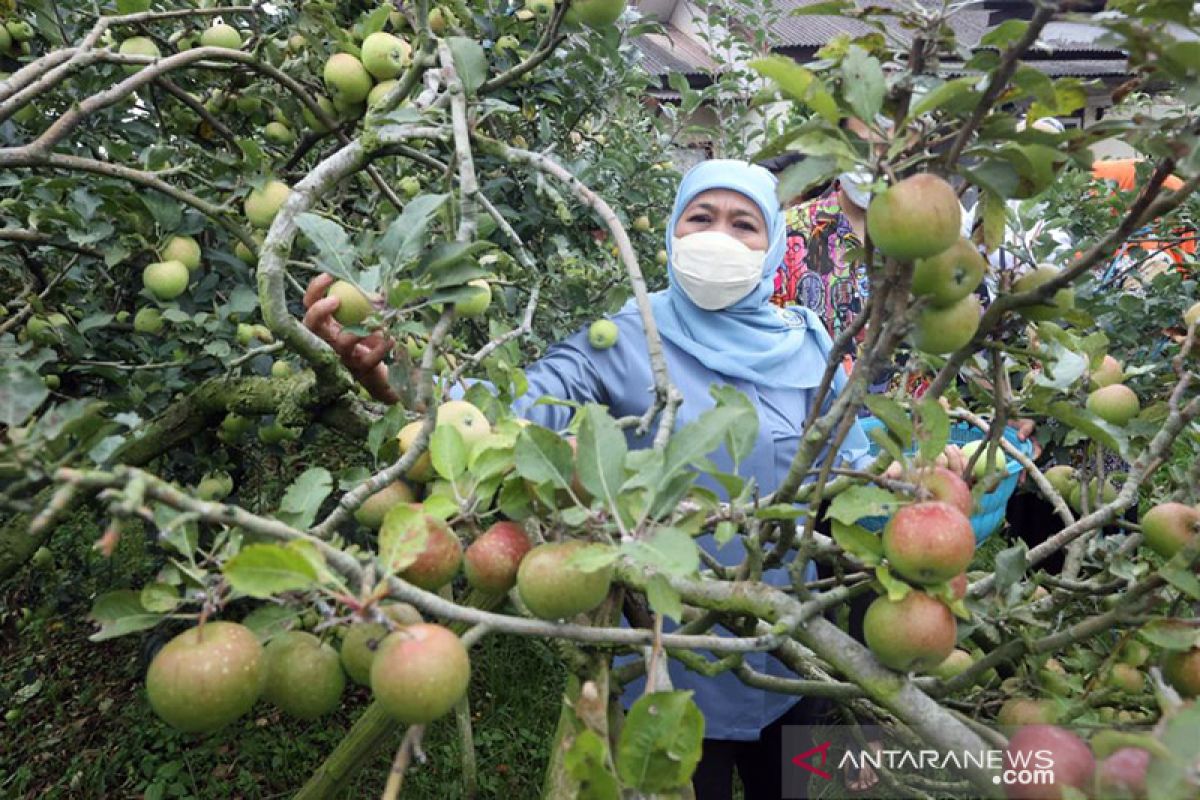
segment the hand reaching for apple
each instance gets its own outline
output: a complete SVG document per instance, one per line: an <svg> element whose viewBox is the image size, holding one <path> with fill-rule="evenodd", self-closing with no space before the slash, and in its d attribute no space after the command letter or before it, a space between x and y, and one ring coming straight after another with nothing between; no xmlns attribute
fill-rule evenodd
<svg viewBox="0 0 1200 800"><path fill-rule="evenodd" d="M967 455L956 445L950 443L934 461L935 466L944 467L960 475L965 475L969 459ZM896 480L902 478L904 466L899 462L892 462L882 475L886 478Z"/></svg>
<svg viewBox="0 0 1200 800"><path fill-rule="evenodd" d="M356 379L379 401L390 404L400 399L388 383L388 368L384 360L395 343L378 332L361 337L344 329L333 317L341 302L337 296L325 296L334 279L331 275L323 273L312 279L306 289L303 301L306 311L303 322L306 327L332 347Z"/></svg>

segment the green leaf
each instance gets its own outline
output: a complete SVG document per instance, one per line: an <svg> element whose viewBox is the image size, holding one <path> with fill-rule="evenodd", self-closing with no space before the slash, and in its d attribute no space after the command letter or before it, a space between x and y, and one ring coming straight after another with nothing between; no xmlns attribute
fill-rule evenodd
<svg viewBox="0 0 1200 800"><path fill-rule="evenodd" d="M423 194L406 203L402 213L390 224L379 245L379 250L384 262L394 269L399 269L419 255L425 234L434 216L449 198L449 194Z"/></svg>
<svg viewBox="0 0 1200 800"><path fill-rule="evenodd" d="M407 421L406 410L402 404L396 403L389 407L383 415L372 423L368 432L367 443L368 451L377 458L381 458L381 451L385 444L394 443L397 435Z"/></svg>
<svg viewBox="0 0 1200 800"><path fill-rule="evenodd" d="M89 617L101 625L100 630L88 638L92 641L103 641L154 627L163 617L159 614L150 612L142 605L140 592L132 590L119 590L100 595L94 601Z"/></svg>
<svg viewBox="0 0 1200 800"><path fill-rule="evenodd" d="M1194 703L1182 707L1169 717L1164 717L1164 725L1161 731L1156 731L1157 740L1171 752L1172 759L1154 758L1147 772L1145 796L1161 800L1188 800L1195 797L1194 766L1200 758L1200 711Z"/></svg>
<svg viewBox="0 0 1200 800"><path fill-rule="evenodd" d="M994 573L997 593L1001 595L1007 592L1009 588L1020 581L1026 569L1026 546L1023 541L1014 546L1003 550L996 554L994 563L995 567Z"/></svg>
<svg viewBox="0 0 1200 800"><path fill-rule="evenodd" d="M1176 556L1171 559L1158 570L1159 574L1170 584L1194 600L1200 600L1200 583L1193 571L1192 567L1187 561Z"/></svg>
<svg viewBox="0 0 1200 800"><path fill-rule="evenodd" d="M379 559L385 569L392 573L401 572L411 565L424 550L428 536L424 507L401 504L390 509L385 516L379 532L378 543Z"/></svg>
<svg viewBox="0 0 1200 800"><path fill-rule="evenodd" d="M294 628L299 624L301 614L299 610L288 606L276 605L264 605L252 611L242 620L242 624L248 628L258 637L261 642L266 643L276 636Z"/></svg>
<svg viewBox="0 0 1200 800"><path fill-rule="evenodd" d="M809 189L825 183L839 172L839 163L836 158L825 156L805 157L805 159L786 168L780 178L777 190L777 195L781 203L788 203L794 198L804 195Z"/></svg>
<svg viewBox="0 0 1200 800"><path fill-rule="evenodd" d="M223 566L222 572L231 586L240 593L257 598L266 598L286 592L304 590L314 585L318 577L317 571L303 554L279 544L252 544L246 546Z"/></svg>
<svg viewBox="0 0 1200 800"><path fill-rule="evenodd" d="M1121 429L1106 422L1090 412L1066 401L1056 401L1047 406L1047 412L1062 422L1091 438L1108 449L1117 453L1127 461L1132 461L1127 435Z"/></svg>
<svg viewBox="0 0 1200 800"><path fill-rule="evenodd" d="M951 80L941 84L923 96L910 110L909 117L915 118L929 113L945 106L951 106L956 110L967 110L975 105L978 101L978 92L974 91L979 79L975 77L969 76Z"/></svg>
<svg viewBox="0 0 1200 800"><path fill-rule="evenodd" d="M672 587L664 575L652 575L647 582L646 591L646 596L651 609L663 616L670 618L678 623L682 621L683 606L679 592Z"/></svg>
<svg viewBox="0 0 1200 800"><path fill-rule="evenodd" d="M524 428L518 436L514 450L516 470L520 476L536 484L550 483L556 488L565 489L571 484L574 469L572 448L561 436L545 428L533 424Z"/></svg>
<svg viewBox="0 0 1200 800"><path fill-rule="evenodd" d="M776 55L750 62L749 67L765 77L772 79L788 97L806 105L833 125L837 124L841 116L836 102L813 72L797 64L790 58Z"/></svg>
<svg viewBox="0 0 1200 800"><path fill-rule="evenodd" d="M881 564L875 568L876 578L882 585L889 600L893 602L899 602L903 600L910 591L914 591L913 587L907 583L892 576L889 568L886 564Z"/></svg>
<svg viewBox="0 0 1200 800"><path fill-rule="evenodd" d="M1028 21L1016 19L1008 19L989 31L981 37L979 43L979 47L991 47L1003 49L1017 41L1023 36L1029 25Z"/></svg>
<svg viewBox="0 0 1200 800"><path fill-rule="evenodd" d="M174 586L164 583L152 583L143 587L140 594L140 602L145 610L152 613L167 613L174 610L181 601L178 592Z"/></svg>
<svg viewBox="0 0 1200 800"><path fill-rule="evenodd" d="M643 695L630 708L620 732L617 749L617 772L624 785L643 792L663 792L687 786L701 756L705 720L692 699L692 691L648 693Z"/></svg>
<svg viewBox="0 0 1200 800"><path fill-rule="evenodd" d="M664 476L671 476L712 455L720 446L727 433L736 426L746 424L757 416L748 417L744 405L718 405L704 412L695 420L675 432L667 444L663 470ZM739 449L746 443L740 440Z"/></svg>
<svg viewBox="0 0 1200 800"><path fill-rule="evenodd" d="M843 91L848 102L859 119L869 124L874 124L875 117L881 111L885 90L884 74L879 60L857 45L851 45L841 65L843 77Z"/></svg>
<svg viewBox="0 0 1200 800"><path fill-rule="evenodd" d="M831 524L833 540L848 553L862 561L868 566L876 566L880 564L882 559L882 542L880 536L869 531L858 525L844 523L838 520L833 520Z"/></svg>
<svg viewBox="0 0 1200 800"><path fill-rule="evenodd" d="M429 451L434 469L445 480L454 481L466 471L468 453L460 431L453 425L443 425L435 427L431 437Z"/></svg>
<svg viewBox="0 0 1200 800"><path fill-rule="evenodd" d="M1177 652L1186 651L1200 644L1200 628L1196 627L1195 620L1165 618L1153 620L1137 631L1137 636L1152 645L1167 650Z"/></svg>
<svg viewBox="0 0 1200 800"><path fill-rule="evenodd" d="M298 476L289 487L282 498L280 509L277 515L279 519L297 528L306 529L312 525L321 505L331 492L333 487L333 477L329 471L322 467L313 467Z"/></svg>
<svg viewBox="0 0 1200 800"><path fill-rule="evenodd" d="M1004 198L994 192L982 188L980 199L981 216L983 228L983 239L988 252L993 252L999 249L1003 243L1007 221L1007 212Z"/></svg>
<svg viewBox="0 0 1200 800"><path fill-rule="evenodd" d="M755 407L746 394L726 384L710 387L710 393L719 407L727 407L739 409L742 415L740 420L730 426L725 435L724 442L727 452L734 464L740 464L752 451L756 442L759 426L759 418Z"/></svg>
<svg viewBox="0 0 1200 800"><path fill-rule="evenodd" d="M1024 92L1046 106L1053 108L1056 104L1056 96L1053 82L1045 73L1031 66L1022 64L1017 69L1012 78L1012 83Z"/></svg>
<svg viewBox="0 0 1200 800"><path fill-rule="evenodd" d="M487 60L482 46L473 38L454 36L446 40L452 55L454 64L467 95L473 95L486 79L487 71Z"/></svg>
<svg viewBox="0 0 1200 800"><path fill-rule="evenodd" d="M617 779L608 769L609 754L607 745L603 739L593 731L585 728L576 735L564 757L564 766L567 772L578 784L577 800L620 800L620 790Z"/></svg>
<svg viewBox="0 0 1200 800"><path fill-rule="evenodd" d="M738 528L734 523L728 520L724 520L718 523L714 531L714 538L718 546L722 546L729 542L737 532Z"/></svg>
<svg viewBox="0 0 1200 800"><path fill-rule="evenodd" d="M839 521L848 525L853 524L865 517L889 516L895 508L902 504L902 501L889 491L874 485L859 485L853 486L834 497L826 513L826 518Z"/></svg>
<svg viewBox="0 0 1200 800"><path fill-rule="evenodd" d="M818 15L841 16L847 11L855 8L855 3L851 0L823 0L825 1L800 6L792 10L791 14L795 16L808 15Z"/></svg>
<svg viewBox="0 0 1200 800"><path fill-rule="evenodd" d="M579 413L580 423L577 441L576 468L580 482L589 493L602 500L607 507L615 510L620 488L624 481L624 464L628 449L625 436L604 407L596 404L589 404Z"/></svg>
<svg viewBox="0 0 1200 800"><path fill-rule="evenodd" d="M663 574L674 576L687 576L696 572L700 564L699 550L693 538L679 528L661 528L648 539L633 540L622 545L620 550L641 566L650 567Z"/></svg>
<svg viewBox="0 0 1200 800"><path fill-rule="evenodd" d="M876 394L867 396L864 402L873 415L882 421L887 428L898 441L905 445L912 441L913 434L912 424L908 413L900 404L888 397Z"/></svg>
<svg viewBox="0 0 1200 800"><path fill-rule="evenodd" d="M754 511L754 517L761 519L788 520L795 520L802 516L806 513L806 509L792 504L780 503L759 508Z"/></svg>
<svg viewBox="0 0 1200 800"><path fill-rule="evenodd" d="M12 361L0 367L0 424L11 428L24 424L50 394L41 377L35 369L24 363Z"/></svg>
<svg viewBox="0 0 1200 800"><path fill-rule="evenodd" d="M311 212L306 212L296 216L296 225L314 245L317 250L317 262L323 270L337 278L349 281L357 285L359 277L354 267L355 250L345 230L336 222ZM370 290L376 287L362 287Z"/></svg>
<svg viewBox="0 0 1200 800"><path fill-rule="evenodd" d="M621 551L616 548L599 544L593 544L580 548L570 555L566 563L573 568L586 573L593 572L607 567L615 562L620 557Z"/></svg>
<svg viewBox="0 0 1200 800"><path fill-rule="evenodd" d="M919 454L924 460L932 462L944 451L949 441L950 433L950 420L945 410L936 398L928 397L917 404L920 428L919 441Z"/></svg>

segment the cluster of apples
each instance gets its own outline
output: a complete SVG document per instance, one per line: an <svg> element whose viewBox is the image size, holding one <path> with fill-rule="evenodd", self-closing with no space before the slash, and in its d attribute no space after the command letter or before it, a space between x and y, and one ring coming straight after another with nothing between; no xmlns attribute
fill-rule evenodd
<svg viewBox="0 0 1200 800"><path fill-rule="evenodd" d="M11 19L7 20L0 20L0 55L22 56L30 53L31 48L29 43L35 36L35 31L33 27L28 21L19 19Z"/></svg>
<svg viewBox="0 0 1200 800"><path fill-rule="evenodd" d="M866 223L872 245L883 255L913 264L912 293L926 301L916 318L911 338L916 349L931 354L944 355L964 347L977 332L982 307L975 291L983 280L987 265L978 248L961 234L962 210L957 194L949 183L935 175L917 174L901 180L873 197L868 207ZM1055 319L1074 306L1074 293L1069 287L1058 291L1050 303L1021 308L1020 314L1030 321ZM1012 286L1015 292L1030 292L1059 275L1057 267L1042 265L1020 277Z"/></svg>
<svg viewBox="0 0 1200 800"><path fill-rule="evenodd" d="M967 586L965 571L975 553L975 539L970 517L974 501L964 478L948 468L936 466L918 469L913 478L920 496L917 501L899 508L886 523L882 536L883 552L890 570L914 585L898 602L882 595L869 606L864 621L864 634L867 645L882 664L901 672L932 671L950 676L969 666L973 659L967 651L956 651L957 625L950 609L926 589L947 584L956 599L964 598Z"/></svg>

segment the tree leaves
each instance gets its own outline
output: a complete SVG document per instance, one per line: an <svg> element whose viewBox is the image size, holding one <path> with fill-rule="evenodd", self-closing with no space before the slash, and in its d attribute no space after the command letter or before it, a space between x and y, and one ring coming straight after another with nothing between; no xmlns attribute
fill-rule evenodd
<svg viewBox="0 0 1200 800"><path fill-rule="evenodd" d="M454 64L467 95L473 95L483 83L487 75L487 60L482 46L475 39L464 37L455 36L447 38L447 43L451 52Z"/></svg>
<svg viewBox="0 0 1200 800"><path fill-rule="evenodd" d="M312 212L305 212L297 216L295 221L298 229L305 234L317 249L317 262L323 271L327 272L340 279L357 284L359 276L354 266L353 258L356 251L350 242L347 233L338 223ZM371 289L375 287L365 287Z"/></svg>
<svg viewBox="0 0 1200 800"><path fill-rule="evenodd" d="M49 396L49 392L38 372L27 364L9 362L0 367L0 424L11 428L23 424Z"/></svg>
<svg viewBox="0 0 1200 800"><path fill-rule="evenodd" d="M89 641L98 642L154 627L162 618L161 614L151 612L142 603L140 592L132 590L118 590L100 595L94 601L89 616L94 621L100 623L101 627L98 632L89 637Z"/></svg>
<svg viewBox="0 0 1200 800"><path fill-rule="evenodd" d="M618 492L624 480L624 464L627 451L627 444L624 435L602 405L589 404L579 413L580 421L577 441L576 468L580 482L586 490L610 508L615 508Z"/></svg>
<svg viewBox="0 0 1200 800"><path fill-rule="evenodd" d="M519 475L536 484L549 483L557 488L566 489L570 484L574 469L572 448L560 435L534 424L523 429L517 439L514 452L516 469Z"/></svg>
<svg viewBox="0 0 1200 800"><path fill-rule="evenodd" d="M694 702L690 691L646 693L630 708L620 732L617 749L617 772L625 785L644 792L663 792L686 785L700 759L704 728L704 718Z"/></svg>
<svg viewBox="0 0 1200 800"><path fill-rule="evenodd" d="M222 572L229 583L238 592L255 598L266 598L286 592L311 588L317 581L319 574L307 557L296 549L285 545L273 544L251 544L244 547L224 565Z"/></svg>
<svg viewBox="0 0 1200 800"><path fill-rule="evenodd" d="M277 518L297 528L306 529L312 526L321 505L333 489L333 478L330 472L321 466L308 469L295 479L283 496Z"/></svg>

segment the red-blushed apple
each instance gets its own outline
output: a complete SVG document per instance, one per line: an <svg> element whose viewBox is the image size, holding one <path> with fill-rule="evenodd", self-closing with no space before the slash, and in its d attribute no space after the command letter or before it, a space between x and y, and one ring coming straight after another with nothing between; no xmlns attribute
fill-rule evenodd
<svg viewBox="0 0 1200 800"><path fill-rule="evenodd" d="M434 624L422 623L409 626L388 636L379 646L372 664L370 682L375 699L395 719L406 724L427 724L446 714L464 697L469 683L470 665L468 654L459 637L447 628Z"/></svg>
<svg viewBox="0 0 1200 800"><path fill-rule="evenodd" d="M249 711L261 694L265 672L263 649L254 633L243 625L221 621L209 621L203 625L189 629L171 639L155 656L147 672L146 685L149 702L156 714L175 729L190 733L208 733L223 727Z"/></svg>
<svg viewBox="0 0 1200 800"><path fill-rule="evenodd" d="M1124 378L1124 371L1122 363L1107 353L1103 358L1101 364L1089 374L1093 387L1099 388L1121 382Z"/></svg>
<svg viewBox="0 0 1200 800"><path fill-rule="evenodd" d="M568 618L594 609L607 597L612 580L612 567L608 566L588 572L567 563L578 553L590 548L602 548L606 546L577 540L543 544L532 549L521 562L518 571L517 584L521 599L534 615L549 620Z"/></svg>
<svg viewBox="0 0 1200 800"><path fill-rule="evenodd" d="M903 577L923 585L929 585L948 581L963 572L970 563L975 551L975 539L970 521L964 513L954 506L940 501L924 501L902 507L887 522L882 535L883 551L892 569Z"/></svg>
<svg viewBox="0 0 1200 800"><path fill-rule="evenodd" d="M380 540L400 545L421 535L422 525L426 536L424 546L416 559L399 573L400 578L429 591L435 591L450 581L457 573L462 560L462 547L460 541L445 521L421 512L422 506L418 504L409 504L395 507L386 514L380 529ZM413 525L410 510L416 511L421 525Z"/></svg>
<svg viewBox="0 0 1200 800"><path fill-rule="evenodd" d="M1112 425L1123 426L1140 413L1140 405L1136 394L1124 384L1113 383L1094 390L1089 395L1086 402L1086 409Z"/></svg>
<svg viewBox="0 0 1200 800"><path fill-rule="evenodd" d="M867 211L867 229L873 245L884 255L904 261L934 256L948 249L960 238L962 209L955 191L943 178L929 174L918 174L903 179L872 198Z"/></svg>
<svg viewBox="0 0 1200 800"><path fill-rule="evenodd" d="M975 505L969 487L959 474L945 467L935 466L919 470L916 474L914 483L934 500L943 502L955 507L969 518Z"/></svg>
<svg viewBox="0 0 1200 800"><path fill-rule="evenodd" d="M950 580L950 586L952 594L955 598L960 600L965 599L969 585L969 580L966 573L961 573Z"/></svg>
<svg viewBox="0 0 1200 800"><path fill-rule="evenodd" d="M362 685L370 685L370 669L379 645L390 631L384 623L363 621L350 624L343 638L339 655L343 668L353 681ZM381 606L380 611L398 625L403 626L421 623L423 619L417 609L407 603L391 603Z"/></svg>
<svg viewBox="0 0 1200 800"><path fill-rule="evenodd" d="M1013 800L1060 800L1063 796L1063 788L1069 786L1085 793L1091 786L1096 765L1094 757L1087 743L1075 734L1061 727L1045 724L1034 724L1020 728L1010 739L1004 754L1005 768L1012 771L1011 777L1026 777L1025 783L1009 781L1004 787L1007 796ZM1039 770L1048 770L1052 775L1050 784L1034 779Z"/></svg>
<svg viewBox="0 0 1200 800"><path fill-rule="evenodd" d="M1171 652L1165 656L1162 668L1163 675L1167 682L1182 695L1189 698L1200 695L1200 648L1194 646L1191 650Z"/></svg>
<svg viewBox="0 0 1200 800"><path fill-rule="evenodd" d="M1146 779L1152 755L1144 749L1133 747L1124 747L1117 750L1101 761L1096 771L1095 796L1101 800L1148 800Z"/></svg>
<svg viewBox="0 0 1200 800"><path fill-rule="evenodd" d="M1146 546L1163 557L1170 558L1190 542L1195 535L1197 526L1200 522L1200 513L1197 509L1179 502L1166 502L1154 506L1148 510L1142 520L1142 530Z"/></svg>
<svg viewBox="0 0 1200 800"><path fill-rule="evenodd" d="M508 592L516 583L519 565L532 546L526 533L519 524L509 521L501 521L494 524L468 547L464 556L464 571L469 584L480 591L499 594Z"/></svg>
<svg viewBox="0 0 1200 800"><path fill-rule="evenodd" d="M997 715L996 720L999 725L1012 728L1036 724L1051 724L1057 721L1058 715L1054 703L1048 700L1042 700L1019 696L1013 696L1004 701Z"/></svg>
<svg viewBox="0 0 1200 800"><path fill-rule="evenodd" d="M927 671L940 665L954 649L957 628L953 615L945 605L924 592L913 590L897 603L884 596L877 598L869 607L864 618L864 637L868 646L882 664L900 672Z"/></svg>

